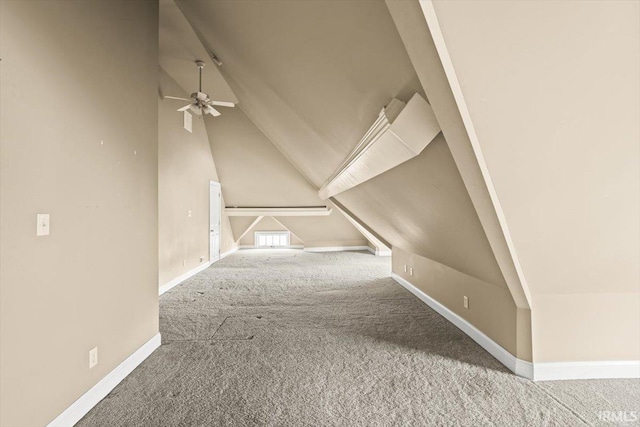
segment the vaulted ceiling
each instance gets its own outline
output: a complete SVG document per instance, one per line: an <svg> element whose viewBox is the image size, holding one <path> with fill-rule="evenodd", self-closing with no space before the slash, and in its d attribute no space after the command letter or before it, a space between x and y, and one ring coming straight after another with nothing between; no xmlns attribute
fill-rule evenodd
<svg viewBox="0 0 640 427"><path fill-rule="evenodd" d="M394 97L406 102L417 92L428 100L386 4L378 1L272 1L266 2L175 0L208 55L213 51L224 63L217 69L239 102L237 111L226 110L219 118L206 117L207 130L228 205L264 205L270 196L276 204L312 205L329 203L318 198L317 191L342 163L377 117L381 109ZM487 282L504 287L504 280L444 138L441 134L420 156L335 197L379 236L390 243ZM283 224L295 231L310 220L286 218ZM299 236L304 240L322 238L322 232L313 236Z"/></svg>
<svg viewBox="0 0 640 427"><path fill-rule="evenodd" d="M177 4L202 38L204 44L221 58L224 64L220 70L239 99L244 112L316 187L320 186L346 157L375 119L379 111L395 96L405 101L416 92L423 91L385 4L377 1L356 2L352 1L270 1L266 2L220 1L178 1Z"/></svg>

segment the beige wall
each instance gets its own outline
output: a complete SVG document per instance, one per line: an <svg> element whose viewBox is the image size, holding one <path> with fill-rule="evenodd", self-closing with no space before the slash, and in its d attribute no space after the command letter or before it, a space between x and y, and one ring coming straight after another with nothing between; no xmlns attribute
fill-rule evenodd
<svg viewBox="0 0 640 427"><path fill-rule="evenodd" d="M220 251L222 255L238 247L234 239L233 231L230 223L230 219L223 211L222 218L221 241L221 247ZM224 195L223 197L223 205L224 203Z"/></svg>
<svg viewBox="0 0 640 427"><path fill-rule="evenodd" d="M0 68L0 140L1 148L0 171L0 343L0 424L4 426L44 426L158 332L157 121L157 97L158 7L153 1L46 1L1 1L0 36L2 64ZM51 214L50 236L36 237L36 213ZM88 352L97 346L99 350L99 364L89 371Z"/></svg>
<svg viewBox="0 0 640 427"><path fill-rule="evenodd" d="M290 231L277 220L272 217L264 217L257 223L240 239L239 244L242 246L253 246L255 243L254 233L257 231ZM294 233L290 233L290 246L299 246L304 244Z"/></svg>
<svg viewBox="0 0 640 427"><path fill-rule="evenodd" d="M463 273L433 260L393 247L392 266L392 271L472 324L512 354L524 360L531 360L531 355L524 353L518 354L516 330L517 322L517 309L507 288L493 284ZM463 296L469 297L469 309L463 308ZM413 268L413 276L409 272L409 268ZM407 272L403 271L406 264Z"/></svg>
<svg viewBox="0 0 640 427"><path fill-rule="evenodd" d="M222 116L215 118L207 117L205 122L212 150L223 186L223 191L227 206L252 207L267 207L330 206L331 202L319 199L317 191L251 121L240 108L224 109ZM319 246L333 246L366 245L366 238L335 208L331 215L314 217L282 217L277 219L281 222L308 245ZM238 224L237 229L244 231L251 221L247 219L234 220L234 224Z"/></svg>
<svg viewBox="0 0 640 427"><path fill-rule="evenodd" d="M305 248L316 247L355 246L366 246L368 242L364 236L345 218L341 212L334 208L332 212L329 216L310 217L278 217L277 219L290 230L298 236L304 243Z"/></svg>
<svg viewBox="0 0 640 427"><path fill-rule="evenodd" d="M451 154L444 138L441 134L416 157L354 188L336 196L337 200L346 206L359 218L374 229L392 245L431 259L466 274L505 288L505 283Z"/></svg>
<svg viewBox="0 0 640 427"><path fill-rule="evenodd" d="M183 114L176 111L185 102L165 99L158 102L159 125L158 160L159 246L159 282L160 286L204 263L209 261L209 210L210 180L219 182L204 123L201 116L193 116L193 133L186 131L183 127ZM189 97L161 68L160 75L160 89L163 94L181 97ZM225 252L235 247L228 218L223 211L221 239L221 252Z"/></svg>
<svg viewBox="0 0 640 427"><path fill-rule="evenodd" d="M319 199L316 191L252 122L239 107L221 109L222 115L218 117L207 117L205 122L210 141L211 150L216 160L219 174L224 181L224 190L227 206L254 207L319 206L326 204Z"/></svg>
<svg viewBox="0 0 640 427"><path fill-rule="evenodd" d="M640 2L623 2L456 1L434 3L436 14L488 167L533 297L534 361L625 360L640 358L640 228L640 188L639 171L640 144Z"/></svg>
<svg viewBox="0 0 640 427"><path fill-rule="evenodd" d="M237 242L250 227L258 221L262 219L261 217L239 216L233 216L229 217L231 229L232 229L234 240Z"/></svg>
<svg viewBox="0 0 640 427"><path fill-rule="evenodd" d="M393 246L392 271L399 275L442 304L468 321L511 353L525 360L531 360L530 345L523 345L522 341L531 341L530 329L519 337L517 332L518 310L502 275L444 137L440 134L420 155L336 197L338 201L349 207L350 211L374 229ZM469 296L470 310L463 309L463 298ZM414 276L404 272L404 264L414 268Z"/></svg>

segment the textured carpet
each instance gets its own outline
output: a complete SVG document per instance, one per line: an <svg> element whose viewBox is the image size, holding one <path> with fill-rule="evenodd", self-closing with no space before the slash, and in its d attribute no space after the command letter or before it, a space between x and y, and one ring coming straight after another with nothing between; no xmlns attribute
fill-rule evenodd
<svg viewBox="0 0 640 427"><path fill-rule="evenodd" d="M239 251L160 297L160 322L163 344L77 425L82 426L387 426L403 425L474 426L548 426L614 425L598 419L598 411L638 411L640 404L640 384L637 380L577 381L536 383L516 377L468 337L389 278L390 260L358 252L322 253L282 250L274 251Z"/></svg>

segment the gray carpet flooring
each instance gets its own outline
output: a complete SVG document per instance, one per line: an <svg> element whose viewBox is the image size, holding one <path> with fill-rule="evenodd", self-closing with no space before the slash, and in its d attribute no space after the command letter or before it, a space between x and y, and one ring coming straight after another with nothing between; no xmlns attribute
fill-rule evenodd
<svg viewBox="0 0 640 427"><path fill-rule="evenodd" d="M598 411L638 411L640 407L640 382L636 380L569 381L536 383L515 376L463 333L389 278L390 260L359 252L313 253L289 250L237 252L164 294L160 299L160 328L164 344L77 424L83 426L528 426L615 425L598 419Z"/></svg>

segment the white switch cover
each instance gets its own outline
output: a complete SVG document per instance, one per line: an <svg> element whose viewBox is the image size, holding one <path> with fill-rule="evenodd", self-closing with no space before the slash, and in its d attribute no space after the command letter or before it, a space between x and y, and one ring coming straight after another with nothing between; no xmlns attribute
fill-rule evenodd
<svg viewBox="0 0 640 427"><path fill-rule="evenodd" d="M96 347L91 350L90 349L89 358L89 367L90 369L97 365L98 363L98 348Z"/></svg>
<svg viewBox="0 0 640 427"><path fill-rule="evenodd" d="M413 269L411 266L409 269L410 276L413 276Z"/></svg>
<svg viewBox="0 0 640 427"><path fill-rule="evenodd" d="M465 309L469 309L469 301L467 296L463 296L463 305Z"/></svg>
<svg viewBox="0 0 640 427"><path fill-rule="evenodd" d="M49 235L50 224L49 215L50 214L37 214L37 236L44 236Z"/></svg>
<svg viewBox="0 0 640 427"><path fill-rule="evenodd" d="M407 270L407 266L405 263L404 267L404 271L406 274Z"/></svg>
<svg viewBox="0 0 640 427"><path fill-rule="evenodd" d="M188 111L184 111L184 118L183 123L184 129L190 132L192 132L192 116Z"/></svg>

